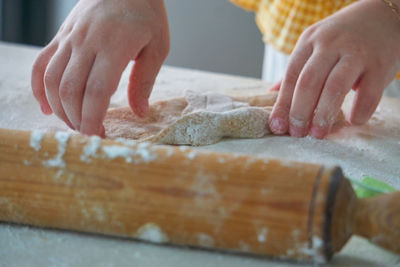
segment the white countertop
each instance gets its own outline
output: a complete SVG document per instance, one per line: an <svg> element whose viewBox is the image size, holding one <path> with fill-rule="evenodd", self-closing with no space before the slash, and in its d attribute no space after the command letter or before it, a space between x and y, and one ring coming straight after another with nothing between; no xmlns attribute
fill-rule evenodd
<svg viewBox="0 0 400 267"><path fill-rule="evenodd" d="M189 266L287 266L293 263L273 261L263 258L257 258L196 249L148 244L132 240L64 231L41 229L0 223L0 266ZM218 144L201 148L202 149L256 154L260 156L277 157L294 160L309 161L342 166L346 175L359 180L364 173L380 178L400 189L400 101L395 99L383 99L382 104L370 122L366 126L341 129L334 133L326 140L317 140L309 138L276 137L272 136L255 140L226 140ZM41 115L39 107L35 102L30 90L30 69L39 49L0 43L0 128L27 129L45 128L51 130L66 130L65 126L53 116L49 117ZM259 80L178 68L164 67L157 80L152 97L152 101L180 95L187 89L203 91L209 90L234 94L255 94L265 91L269 86ZM334 257L330 265L335 266L393 266L400 263L400 257L378 248L359 238L352 238L343 251ZM126 105L125 91L128 73L124 72L119 88L112 100L112 106Z"/></svg>

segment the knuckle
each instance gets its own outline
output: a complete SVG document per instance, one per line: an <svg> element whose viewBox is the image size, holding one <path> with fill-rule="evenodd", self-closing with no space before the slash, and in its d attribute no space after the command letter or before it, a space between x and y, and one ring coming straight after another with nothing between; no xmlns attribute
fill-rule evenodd
<svg viewBox="0 0 400 267"><path fill-rule="evenodd" d="M81 47L84 45L88 35L88 27L86 26L81 26L83 27L79 27L79 29L72 29L71 33L70 31L69 34L69 38L72 46L77 47Z"/></svg>
<svg viewBox="0 0 400 267"><path fill-rule="evenodd" d="M301 33L301 38L303 41L311 39L313 35L317 28L315 24L313 25L312 25L306 28L302 34Z"/></svg>
<svg viewBox="0 0 400 267"><path fill-rule="evenodd" d="M87 87L85 94L86 95L90 98L103 98L108 96L108 93L105 87L98 81L90 81L92 82L88 82Z"/></svg>
<svg viewBox="0 0 400 267"><path fill-rule="evenodd" d="M295 87L296 83L297 83L298 75L292 66L289 66L286 73L283 81L283 85L285 85L287 87Z"/></svg>
<svg viewBox="0 0 400 267"><path fill-rule="evenodd" d="M46 89L53 89L57 87L57 80L54 74L50 70L46 70L43 78Z"/></svg>
<svg viewBox="0 0 400 267"><path fill-rule="evenodd" d="M32 74L39 74L43 69L45 67L46 59L48 56L48 52L49 54L48 48L44 48L39 54L36 59L32 67Z"/></svg>
<svg viewBox="0 0 400 267"><path fill-rule="evenodd" d="M306 70L300 74L298 85L296 87L296 91L298 91L303 92L317 89L314 85L316 77L312 70Z"/></svg>
<svg viewBox="0 0 400 267"><path fill-rule="evenodd" d="M164 61L167 57L170 51L170 46L169 42L165 42L164 41L160 42L156 42L156 44L152 46L152 52L154 56L154 60L157 61Z"/></svg>
<svg viewBox="0 0 400 267"><path fill-rule="evenodd" d="M41 69L42 69L44 64L43 63L43 59L42 61L43 56L41 55L39 55L37 59L35 61L32 67L32 73L33 75L38 74L39 74Z"/></svg>
<svg viewBox="0 0 400 267"><path fill-rule="evenodd" d="M72 87L70 82L66 82L62 84L59 89L59 95L62 101L63 100L69 100L73 98L74 94L73 87Z"/></svg>
<svg viewBox="0 0 400 267"><path fill-rule="evenodd" d="M288 116L290 112L290 105L286 99L282 99L278 102L277 102L273 109L272 115L277 116L284 118L288 118Z"/></svg>

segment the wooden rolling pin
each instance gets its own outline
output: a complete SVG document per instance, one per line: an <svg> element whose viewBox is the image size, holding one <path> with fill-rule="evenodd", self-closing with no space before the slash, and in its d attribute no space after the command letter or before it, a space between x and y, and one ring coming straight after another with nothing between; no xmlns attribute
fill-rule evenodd
<svg viewBox="0 0 400 267"><path fill-rule="evenodd" d="M370 199L357 199L348 180L343 177L340 168L304 163L285 162L241 155L204 152L168 146L156 146L124 141L102 140L96 137L70 136L65 133L45 133L0 129L0 220L9 222L135 238L152 242L176 244L305 261L321 261L330 259L333 254L341 249L353 233L367 238L372 242L400 254L400 192L380 196Z"/></svg>

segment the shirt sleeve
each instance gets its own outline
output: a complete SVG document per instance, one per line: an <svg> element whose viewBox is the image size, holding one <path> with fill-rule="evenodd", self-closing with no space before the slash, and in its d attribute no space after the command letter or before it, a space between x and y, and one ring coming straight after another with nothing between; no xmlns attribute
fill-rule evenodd
<svg viewBox="0 0 400 267"><path fill-rule="evenodd" d="M230 0L230 2L236 5L241 8L246 9L244 10L256 12L258 11L261 0Z"/></svg>

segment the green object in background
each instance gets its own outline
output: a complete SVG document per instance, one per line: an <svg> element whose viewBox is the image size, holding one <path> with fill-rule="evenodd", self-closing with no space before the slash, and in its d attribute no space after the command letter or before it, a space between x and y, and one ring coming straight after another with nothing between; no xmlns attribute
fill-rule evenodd
<svg viewBox="0 0 400 267"><path fill-rule="evenodd" d="M352 183L354 187L355 192L358 198L366 198L375 196L380 194L392 192L396 191L397 190L388 184L378 179L374 178L370 176L364 176L361 182L358 181L353 179L349 179Z"/></svg>

